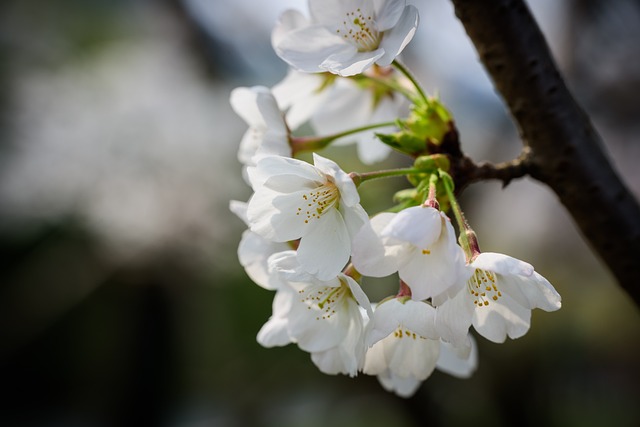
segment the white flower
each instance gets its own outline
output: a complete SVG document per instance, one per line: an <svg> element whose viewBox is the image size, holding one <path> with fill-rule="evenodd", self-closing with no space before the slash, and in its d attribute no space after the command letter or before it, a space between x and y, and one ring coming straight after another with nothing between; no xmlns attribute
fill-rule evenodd
<svg viewBox="0 0 640 427"><path fill-rule="evenodd" d="M362 228L354 241L352 261L357 270L363 274L374 277L382 277L398 271L400 277L411 289L413 299L422 300L444 294L454 294L462 279L466 280L469 273L465 268L463 251L456 242L453 227L445 214L431 207L419 206L406 209L397 214L383 213L373 217L369 224Z"/></svg>
<svg viewBox="0 0 640 427"><path fill-rule="evenodd" d="M272 87L272 92L281 110L286 111L286 120L291 129L295 130L310 119L317 111L330 105L331 101L335 101L339 100L334 89L335 82L330 82L331 74L314 74L299 72L291 67L284 79ZM325 133L320 130L315 129L317 133Z"/></svg>
<svg viewBox="0 0 640 427"><path fill-rule="evenodd" d="M368 125L392 121L408 113L408 101L397 93L381 91L379 87L365 87L351 79L330 77L326 74L312 74L299 72L292 69L282 81L271 89L282 109L286 111L287 122L293 130L308 120L317 134L329 135ZM361 132L341 138L333 142L333 145L356 143L359 159L366 164L372 164L386 159L391 151L390 147L380 141L374 134L379 133L390 133L395 131L394 125ZM390 74L394 71L389 68L385 73Z"/></svg>
<svg viewBox="0 0 640 427"><path fill-rule="evenodd" d="M330 77L326 74L309 74L290 69L286 77L271 89L281 109L286 111L287 122L292 130L297 128L308 120L317 134L328 135L351 129L373 124L392 121L407 114L409 104L406 98L391 91L386 91L377 86L365 86L351 79ZM363 163L370 164L384 160L392 150L376 138L375 133L389 133L394 131L395 127L391 126L357 133L334 141L334 145L346 144L356 142L358 146L358 156ZM396 76L392 68L381 69L377 67L365 72L379 79L394 80L398 85L411 86L404 76Z"/></svg>
<svg viewBox="0 0 640 427"><path fill-rule="evenodd" d="M359 195L355 185L347 173L341 170L337 164L314 153L314 165L295 159L273 156L261 158L255 167L248 170L255 192L249 202L247 214L251 229L270 241L283 242L301 239L297 251L298 262L306 272L317 275L320 280L328 280L337 276L342 270L349 259L351 252L351 241L357 232L368 220L368 216L359 203Z"/></svg>
<svg viewBox="0 0 640 427"><path fill-rule="evenodd" d="M439 358L440 350L440 340L434 324L435 309L426 303L411 300L407 297L399 297L382 302L376 307L371 320L371 329L368 336L367 342L370 347L367 352L363 372L370 375L377 375L379 380L385 389L404 397L409 397L415 392L422 381L429 377L435 368Z"/></svg>
<svg viewBox="0 0 640 427"><path fill-rule="evenodd" d="M285 61L298 70L306 72L328 72L345 76L360 74L375 63L384 66L390 65L414 36L419 21L417 9L413 6L405 6L405 0L381 0L373 1L351 0L309 0L311 19L307 20L302 14L293 10L286 11L281 17L272 34L272 43L277 54Z"/></svg>
<svg viewBox="0 0 640 427"><path fill-rule="evenodd" d="M257 156L268 155L274 155L291 156L291 149L289 143L287 125L274 97L268 88L260 86L248 87L240 87L233 90L230 96L230 103L235 112L250 126L245 133L241 141L238 153L238 159L244 165L254 165Z"/></svg>
<svg viewBox="0 0 640 427"><path fill-rule="evenodd" d="M270 290L274 290L280 287L280 282L277 275L269 274L268 269L268 258L273 254L291 249L291 247L286 243L268 241L261 236L249 230L244 230L237 252L240 263L244 268L247 274L255 283L264 288ZM247 213L247 203L233 200L230 203L230 210L234 213L248 225Z"/></svg>
<svg viewBox="0 0 640 427"><path fill-rule="evenodd" d="M513 339L523 336L530 327L531 309L538 308L547 311L555 311L561 307L561 298L552 285L529 264L506 255L494 253L480 253L468 266L472 274L465 287L453 298L439 305L437 309L436 324L439 331L443 334L455 337L453 343L462 341L470 324L484 337L494 342L501 343L505 341L507 336Z"/></svg>
<svg viewBox="0 0 640 427"><path fill-rule="evenodd" d="M271 272L280 276L280 280L286 285L277 290L274 300L272 317L262 328L258 335L258 340L262 345L269 347L294 342L303 350L311 353L313 362L325 373L332 374L343 373L354 377L364 362L364 320L372 312L369 301L357 282L347 275L339 274L330 280L322 281L301 270L293 250L272 256L270 260Z"/></svg>

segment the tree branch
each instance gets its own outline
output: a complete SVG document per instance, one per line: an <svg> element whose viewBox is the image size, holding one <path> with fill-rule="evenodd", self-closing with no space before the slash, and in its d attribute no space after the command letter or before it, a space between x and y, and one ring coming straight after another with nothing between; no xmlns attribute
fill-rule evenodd
<svg viewBox="0 0 640 427"><path fill-rule="evenodd" d="M555 65L543 36L523 0L480 1L476 0L452 0L456 13L474 44L497 89L505 100L518 125L522 139L531 152L528 161L528 174L551 187L568 210L585 237L608 266L620 284L640 306L640 286L637 282L640 275L640 207L613 168L603 149L601 139L592 126L589 119L577 104L564 83Z"/></svg>

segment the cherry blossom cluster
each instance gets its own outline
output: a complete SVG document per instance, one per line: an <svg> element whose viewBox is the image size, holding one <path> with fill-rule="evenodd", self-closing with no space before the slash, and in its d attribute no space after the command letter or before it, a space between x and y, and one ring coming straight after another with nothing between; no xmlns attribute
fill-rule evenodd
<svg viewBox="0 0 640 427"><path fill-rule="evenodd" d="M527 263L503 254L483 252L458 203L447 155L439 151L452 127L452 116L438 100L428 97L408 70L396 58L413 37L418 24L418 11L403 0L309 0L310 19L296 11L285 11L272 33L274 51L292 67L283 81L270 89L265 87L235 88L230 97L231 105L249 126L240 143L238 158L243 166L243 177L254 192L248 202L231 201L231 210L247 224L238 249L239 261L255 284L275 292L272 315L259 332L256 340L266 348L293 343L310 354L314 364L324 373L354 376L360 373L376 375L384 388L408 398L435 369L460 377L469 377L477 367L476 344L469 329L495 343L523 336L529 329L532 309L558 310L562 301L552 285ZM369 166L385 159L392 150L405 154L414 162L407 168L348 174L335 162L317 153L330 144L355 143L360 160ZM405 176L413 186L396 194L390 210L370 216L360 203L359 186L372 179ZM363 289L368 277L381 277L398 275L398 293L372 304ZM306 123L315 133L309 136L294 135ZM298 158L298 154L311 151L313 164ZM455 217L455 227L446 212Z"/></svg>

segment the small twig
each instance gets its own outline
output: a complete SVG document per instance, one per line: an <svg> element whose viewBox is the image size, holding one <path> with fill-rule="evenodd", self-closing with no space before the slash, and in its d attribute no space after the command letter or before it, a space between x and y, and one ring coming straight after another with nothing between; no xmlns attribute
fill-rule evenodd
<svg viewBox="0 0 640 427"><path fill-rule="evenodd" d="M514 179L523 177L529 173L531 155L531 151L529 147L524 147L519 157L510 161L496 164L488 162L484 162L477 164L473 163L473 168L467 178L467 184L480 181L495 179L502 181L504 188Z"/></svg>

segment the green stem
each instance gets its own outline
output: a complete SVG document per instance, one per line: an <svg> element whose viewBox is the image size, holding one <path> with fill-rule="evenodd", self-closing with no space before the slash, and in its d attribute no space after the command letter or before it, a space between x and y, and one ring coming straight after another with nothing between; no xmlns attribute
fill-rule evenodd
<svg viewBox="0 0 640 427"><path fill-rule="evenodd" d="M331 135L322 137L290 137L290 142L293 154L305 151L315 151L324 148L337 139L346 136L373 129L392 126L396 126L396 122L384 122L382 123L372 124L352 129Z"/></svg>
<svg viewBox="0 0 640 427"><path fill-rule="evenodd" d="M422 90L421 86L417 80L409 70L397 60L394 60L392 64L395 67L406 77L410 80L416 89L420 96L424 101L428 102L427 94Z"/></svg>
<svg viewBox="0 0 640 427"><path fill-rule="evenodd" d="M450 206L455 216L459 231L459 239L468 261L472 259L474 255L468 233L467 233L470 229L459 204L454 194L454 185L452 177L447 173L441 170L438 172L448 197Z"/></svg>
<svg viewBox="0 0 640 427"><path fill-rule="evenodd" d="M357 186L366 181L383 178L398 176L403 176L424 173L424 171L418 169L412 168L404 168L400 169L392 169L376 171L362 173L352 172L349 174L352 179Z"/></svg>

